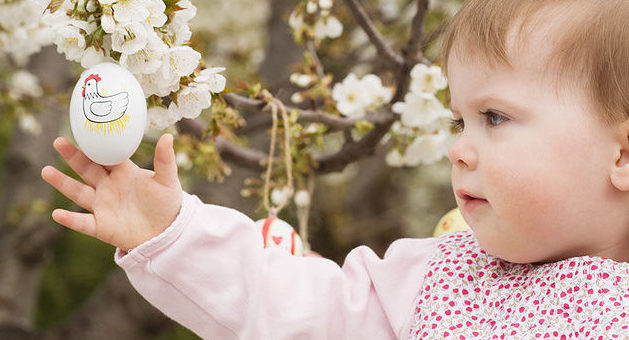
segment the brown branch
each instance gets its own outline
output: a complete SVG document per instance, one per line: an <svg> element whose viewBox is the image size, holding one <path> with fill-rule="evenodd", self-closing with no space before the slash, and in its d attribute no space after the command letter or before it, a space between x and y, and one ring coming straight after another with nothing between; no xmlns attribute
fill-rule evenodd
<svg viewBox="0 0 629 340"><path fill-rule="evenodd" d="M322 64L319 58L313 41L309 39L306 43L306 48L311 57L314 64L316 74L321 80L325 76Z"/></svg>
<svg viewBox="0 0 629 340"><path fill-rule="evenodd" d="M408 91L410 84L410 72L413 66L420 62L427 63L422 52L424 38L423 25L425 17L428 11L428 0L417 0L417 12L412 22L411 31L411 36L404 51L404 57L397 55L387 44L375 28L365 11L357 0L345 0L352 10L361 26L369 36L381 55L399 66L396 91L390 103L400 101ZM373 120L374 128L358 142L348 138L339 151L316 159L318 165L314 172L321 173L327 173L340 171L347 165L365 156L373 153L381 140L386 134L397 117L393 113L389 104L379 110L378 119ZM235 145L219 136L215 140L220 153L227 160L231 160L238 164L257 170L262 170L265 156L263 152ZM340 130L346 130L354 126L355 121L319 112L287 107L288 110L299 109L301 121L319 122ZM230 106L259 111L266 111L270 109L263 100L247 98L234 93L228 93L221 95ZM189 130L193 134L201 138L203 129L197 122L183 122L179 124L183 131Z"/></svg>
<svg viewBox="0 0 629 340"><path fill-rule="evenodd" d="M299 121L305 122L320 123L327 125L332 130L342 130L353 127L359 119L352 119L336 116L319 111L307 110L291 106L285 106L288 112L295 110L299 111ZM270 112L270 109L263 100L249 98L233 93L226 93L221 96L230 106L243 109L261 112Z"/></svg>
<svg viewBox="0 0 629 340"><path fill-rule="evenodd" d="M358 141L349 140L344 144L340 150L332 154L320 157L317 161L318 166L315 171L318 173L329 173L343 170L347 165L367 155L373 154L380 141L389 130L396 118L391 112L391 108L388 106L380 110L386 113L382 115L386 118L380 122L375 124L374 128L366 135Z"/></svg>
<svg viewBox="0 0 629 340"><path fill-rule="evenodd" d="M230 141L219 135L215 137L214 142L222 158L227 161L232 162L237 165L257 171L263 171L267 156L266 153L253 149L238 145ZM183 119L177 123L178 131L191 135L200 140L203 140L205 128L201 122L195 120Z"/></svg>
<svg viewBox="0 0 629 340"><path fill-rule="evenodd" d="M401 66L404 62L403 57L392 49L375 27L372 21L363 7L357 0L345 0L346 4L350 7L352 13L360 26L368 36L370 41L373 43L378 52L387 62L396 66Z"/></svg>
<svg viewBox="0 0 629 340"><path fill-rule="evenodd" d="M429 0L417 0L417 10L411 25L411 35L405 48L403 49L404 59L402 66L399 70L396 91L391 102L402 101L409 89L410 85L410 72L415 64L422 62L427 64L430 62L424 58L422 51L424 37L423 26L424 20L428 10L428 4Z"/></svg>
<svg viewBox="0 0 629 340"><path fill-rule="evenodd" d="M385 118L381 121L376 123L373 129L359 141L347 141L340 150L333 154L322 157L319 161L318 173L327 173L341 170L347 165L366 155L373 153L381 140L389 130L396 118L389 105L379 110ZM411 29L411 36L404 51L404 59L398 72L396 91L391 101L393 103L403 100L410 86L410 72L413 66L419 62L427 62L422 54L423 40L423 25L425 17L428 11L428 0L417 0L417 12L412 22ZM360 6L356 0L345 0L351 6ZM361 8L362 12L354 9L355 13L365 13Z"/></svg>

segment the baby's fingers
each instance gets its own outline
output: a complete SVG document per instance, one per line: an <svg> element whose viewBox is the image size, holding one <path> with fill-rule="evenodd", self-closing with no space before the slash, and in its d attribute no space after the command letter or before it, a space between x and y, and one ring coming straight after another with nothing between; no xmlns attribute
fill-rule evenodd
<svg viewBox="0 0 629 340"><path fill-rule="evenodd" d="M42 169L41 174L43 179L79 206L89 211L93 211L93 204L95 197L95 193L94 189L64 174L52 166L47 166Z"/></svg>
<svg viewBox="0 0 629 340"><path fill-rule="evenodd" d="M65 138L59 137L53 142L53 146L66 161L74 171L90 185L94 188L101 179L105 178L109 173L100 165L93 162Z"/></svg>
<svg viewBox="0 0 629 340"><path fill-rule="evenodd" d="M68 228L87 235L94 237L96 236L96 225L95 221L94 214L73 212L61 209L55 209L52 213L52 217L54 221Z"/></svg>

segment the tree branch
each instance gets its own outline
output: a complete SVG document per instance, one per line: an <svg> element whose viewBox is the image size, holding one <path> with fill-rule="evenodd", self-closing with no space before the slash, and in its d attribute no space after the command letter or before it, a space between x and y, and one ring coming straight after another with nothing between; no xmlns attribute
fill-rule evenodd
<svg viewBox="0 0 629 340"><path fill-rule="evenodd" d="M396 66L401 66L404 62L403 57L392 49L375 27L372 21L358 0L345 0L346 4L350 7L351 11L358 23L367 35L376 48L379 54L388 62Z"/></svg>
<svg viewBox="0 0 629 340"><path fill-rule="evenodd" d="M312 58L317 76L321 79L325 76L322 64L319 58L313 41L309 39L306 43L306 47L308 52Z"/></svg>
<svg viewBox="0 0 629 340"><path fill-rule="evenodd" d="M373 129L359 141L350 141L344 144L341 150L333 154L322 157L319 161L318 173L324 173L338 171L342 170L345 166L368 154L372 154L382 138L389 130L396 118L391 109L391 103L379 110L385 118L381 121L376 123ZM410 72L413 66L419 62L427 62L423 57L422 51L423 43L423 25L425 17L428 11L428 0L417 0L417 12L412 22L411 31L411 36L404 51L404 58L397 75L397 84L396 91L391 101L393 103L403 100L410 86ZM359 16L366 18L366 15L356 0L345 0L351 6L356 6L355 14L363 13Z"/></svg>
<svg viewBox="0 0 629 340"><path fill-rule="evenodd" d="M415 64L422 62L429 65L429 61L425 59L422 52L424 36L423 27L425 17L428 11L428 0L417 0L417 11L412 21L411 28L411 35L407 44L403 51L404 57L404 61L399 70L396 91L391 102L402 101L409 89L410 85L410 72Z"/></svg>
<svg viewBox="0 0 629 340"><path fill-rule="evenodd" d="M219 135L213 140L222 158L227 161L232 162L237 165L257 171L262 171L265 169L264 165L267 159L267 154L257 150L241 146L231 142ZM205 129L205 127L199 121L187 119L183 119L177 123L178 131L189 134L202 141Z"/></svg>
<svg viewBox="0 0 629 340"><path fill-rule="evenodd" d="M384 112L385 119L380 122L375 124L374 128L366 135L358 141L354 141L350 140L344 144L340 150L332 154L320 157L317 161L318 166L316 170L317 173L329 173L343 170L347 165L367 155L373 154L380 141L389 130L396 118L391 112L391 107L388 105L380 110Z"/></svg>
<svg viewBox="0 0 629 340"><path fill-rule="evenodd" d="M332 130L341 130L353 127L360 119L352 119L336 116L319 111L301 109L293 106L284 106L288 112L295 110L299 111L299 121L315 123L321 123L327 125ZM263 100L249 98L233 93L226 93L221 96L230 106L238 108L260 112L270 112L271 110Z"/></svg>
<svg viewBox="0 0 629 340"><path fill-rule="evenodd" d="M386 134L397 117L392 113L391 104L402 100L410 87L410 72L413 66L420 62L427 63L422 52L424 38L423 27L424 20L428 10L428 0L417 0L417 12L412 22L411 31L411 36L403 52L404 57L397 54L392 50L377 31L364 9L357 0L345 0L354 14L357 20L381 55L395 65L399 66L396 91L390 103L379 110L378 119L374 120L374 128L359 141L348 139L338 152L321 157L316 160L318 165L314 172L319 173L326 173L340 171L347 165L366 155L373 153L380 141ZM259 151L238 146L218 136L216 142L220 153L226 159L230 159L236 163L257 170L261 170L265 154ZM300 113L300 121L320 122L336 129L345 130L354 126L355 121L315 111L304 110L291 107L285 107L289 110L297 109ZM270 109L263 100L251 99L232 93L225 93L223 97L229 105L236 107L258 111L266 111ZM183 130L188 129L200 138L203 130L199 123L183 122L179 124Z"/></svg>

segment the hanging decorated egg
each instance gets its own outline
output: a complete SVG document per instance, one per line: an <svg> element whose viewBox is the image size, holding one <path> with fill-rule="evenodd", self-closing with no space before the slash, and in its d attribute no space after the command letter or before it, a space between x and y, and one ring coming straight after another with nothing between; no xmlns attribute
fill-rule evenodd
<svg viewBox="0 0 629 340"><path fill-rule="evenodd" d="M463 218L458 208L454 208L443 216L437 224L436 228L434 230L433 236L437 237L444 234L464 230L469 229L469 227Z"/></svg>
<svg viewBox="0 0 629 340"><path fill-rule="evenodd" d="M293 227L286 222L276 217L269 217L267 218L256 221L256 224L260 229L262 233L265 248L278 248L286 251L293 255L299 256L303 256L304 250L302 241L300 237Z"/></svg>
<svg viewBox="0 0 629 340"><path fill-rule="evenodd" d="M134 76L127 70L113 63L101 63L90 68L82 73L73 91L70 104L70 120L72 132L79 147L87 157L93 161L102 165L113 165L121 163L130 157L136 150L142 140L146 124L147 110L145 98L142 88Z"/></svg>

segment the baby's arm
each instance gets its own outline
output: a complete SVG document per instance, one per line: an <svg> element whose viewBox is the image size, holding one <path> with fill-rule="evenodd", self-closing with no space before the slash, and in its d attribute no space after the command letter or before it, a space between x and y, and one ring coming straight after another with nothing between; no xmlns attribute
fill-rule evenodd
<svg viewBox="0 0 629 340"><path fill-rule="evenodd" d="M406 335L415 297L423 279L423 272L433 247L432 240L401 240L393 244L383 260L366 247L357 248L349 254L342 268L331 261L320 258L296 257L278 249L264 249L260 231L248 217L232 209L205 204L194 196L184 194L182 209L172 226L162 234L128 253L118 252L116 260L126 271L132 283L145 298L168 315L206 339L383 339L397 339Z"/></svg>
<svg viewBox="0 0 629 340"><path fill-rule="evenodd" d="M342 268L331 261L319 258L294 257L280 250L263 249L260 232L250 219L234 210L202 203L196 197L183 193L178 180L171 135L164 135L158 142L155 155L155 172L142 169L129 161L113 167L104 167L92 162L66 140L61 138L55 141L54 147L87 184L83 184L49 166L42 169L42 177L89 213L80 213L57 209L52 216L58 223L119 247L115 259L125 270L136 289L150 302L171 317L205 338L216 339L352 339L357 338L392 339L405 335L413 301L421 282L432 243L403 241L393 245L383 261L365 246L352 251Z"/></svg>
<svg viewBox="0 0 629 340"><path fill-rule="evenodd" d="M52 144L70 166L86 183L86 185L64 174L52 166L45 166L41 172L42 178L89 213L79 213L56 208L51 215L56 222L69 228L101 240L122 249L130 250L159 234L171 224L180 209L182 198L182 190L177 175L172 135L166 134L159 139L156 148L154 162L154 171L142 169L129 160L113 167L105 167L91 161L80 151L64 138L57 138Z"/></svg>

